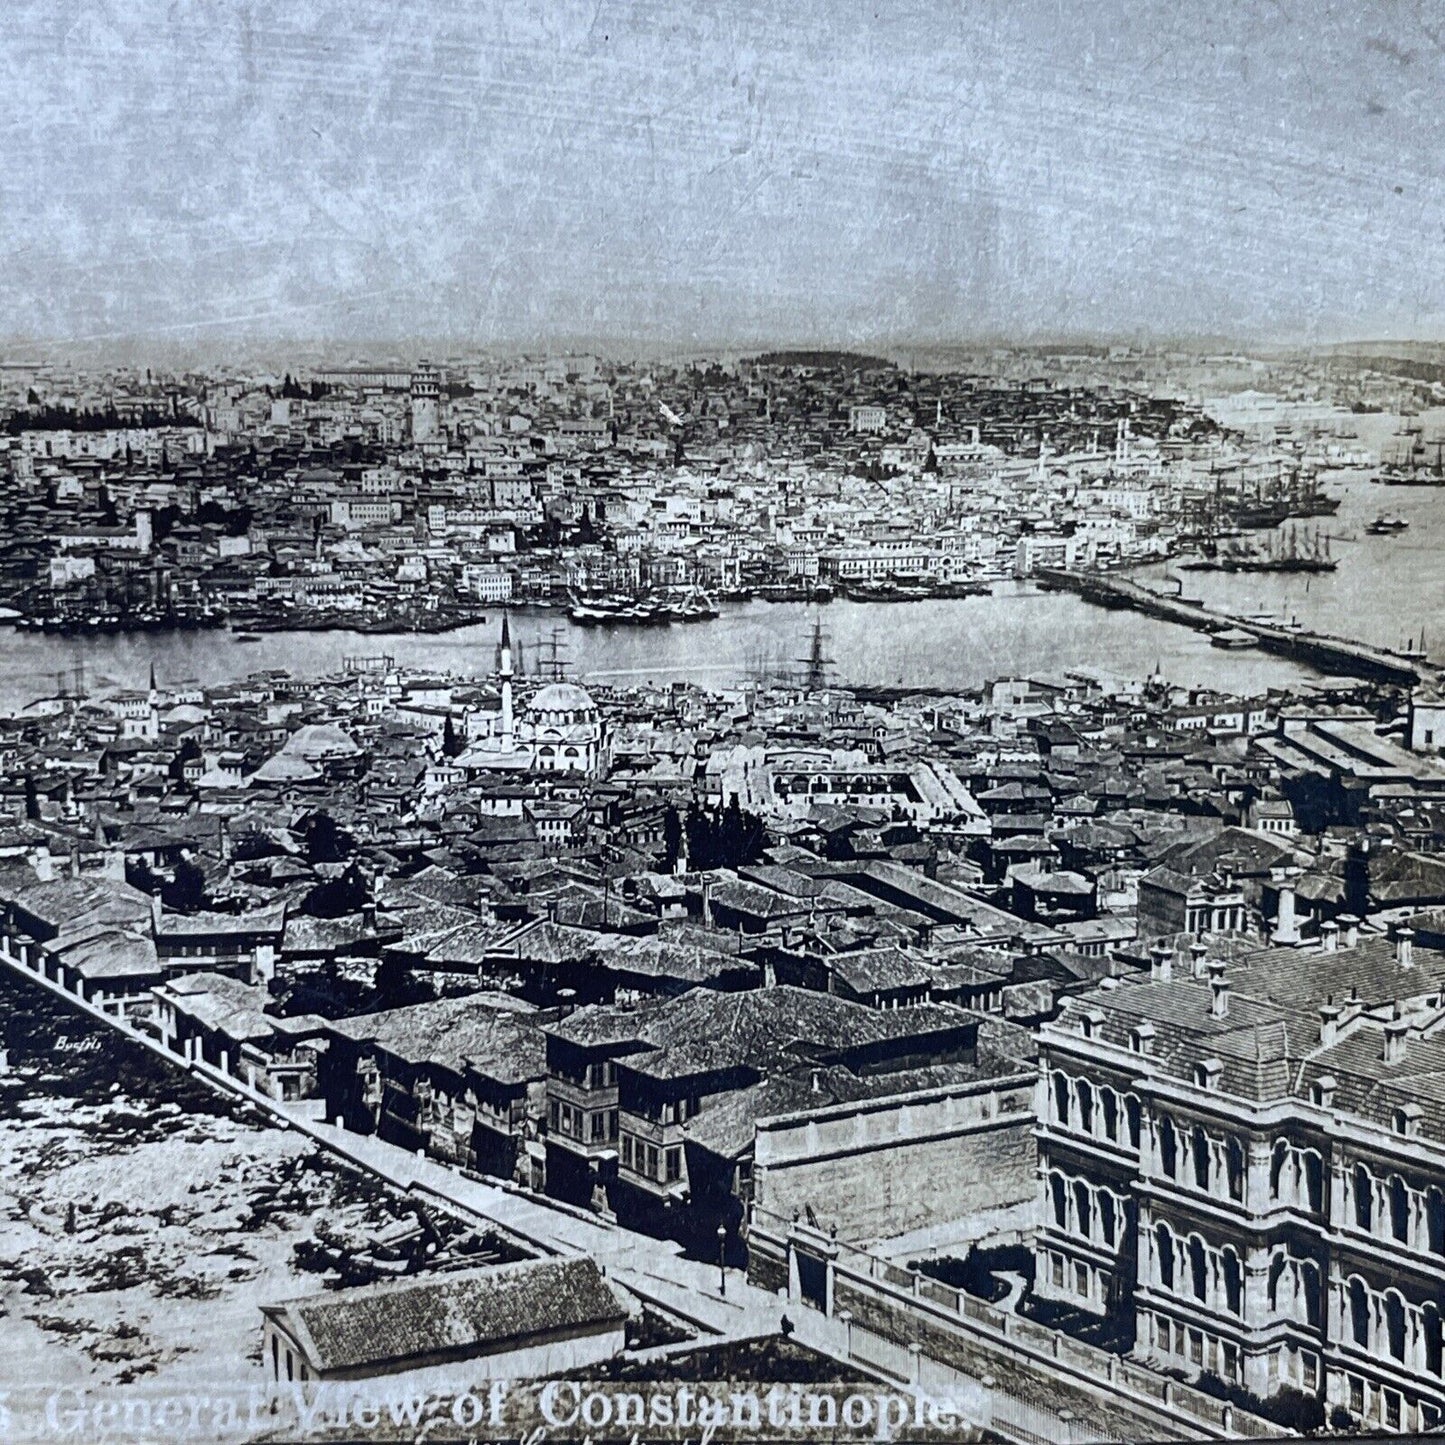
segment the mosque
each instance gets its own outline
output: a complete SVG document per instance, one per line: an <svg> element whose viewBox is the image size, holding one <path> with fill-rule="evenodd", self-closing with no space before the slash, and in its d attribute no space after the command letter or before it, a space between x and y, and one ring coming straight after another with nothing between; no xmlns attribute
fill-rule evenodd
<svg viewBox="0 0 1445 1445"><path fill-rule="evenodd" d="M592 697L583 687L560 680L545 684L522 704L520 717L514 714L512 651L508 618L504 616L501 629L500 709L469 718L469 734L473 739L457 759L457 765L471 773L531 771L594 774L599 768L603 759L604 731L601 716Z"/></svg>

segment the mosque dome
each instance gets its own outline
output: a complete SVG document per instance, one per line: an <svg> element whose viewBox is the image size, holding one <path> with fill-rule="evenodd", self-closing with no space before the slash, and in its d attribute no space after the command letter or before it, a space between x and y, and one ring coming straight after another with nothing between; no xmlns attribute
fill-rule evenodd
<svg viewBox="0 0 1445 1445"><path fill-rule="evenodd" d="M585 689L575 684L564 682L553 682L544 686L532 697L527 705L528 715L539 724L566 724L594 720L597 712L595 702Z"/></svg>

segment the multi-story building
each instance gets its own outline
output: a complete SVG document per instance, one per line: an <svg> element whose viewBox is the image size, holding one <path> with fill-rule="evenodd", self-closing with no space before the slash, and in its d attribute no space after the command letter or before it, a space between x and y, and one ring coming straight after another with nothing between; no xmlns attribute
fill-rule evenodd
<svg viewBox="0 0 1445 1445"><path fill-rule="evenodd" d="M709 1240L719 1225L734 1233L750 1196L754 1120L827 1097L819 1091L823 1072L837 1070L855 1081L851 1093L868 1093L883 1077L977 1061L978 1016L966 1010L932 1005L884 1011L808 989L780 986L738 993L699 989L655 1004L586 1008L547 1028L548 1190L578 1202L605 1202L622 1219L683 1238Z"/></svg>
<svg viewBox="0 0 1445 1445"><path fill-rule="evenodd" d="M1432 1429L1445 1411L1441 1281L1445 1265L1445 992L1445 954L1417 949L1408 927L1391 939L1328 923L1316 945L1261 949L1227 962L1210 959L1207 945L1195 942L1186 958L1156 944L1149 977L1106 983L1072 1000L1041 1033L1038 1142L1043 1197L1036 1288L1045 1296L1132 1325L1132 1354L1159 1368L1220 1377L1262 1399L1291 1386L1369 1428Z"/></svg>
<svg viewBox="0 0 1445 1445"><path fill-rule="evenodd" d="M518 1001L475 992L328 1023L318 1082L329 1117L341 1118L349 1128L507 1179L525 1162L524 1147L534 1104L539 1108L544 1054L541 1031L532 1011Z"/></svg>

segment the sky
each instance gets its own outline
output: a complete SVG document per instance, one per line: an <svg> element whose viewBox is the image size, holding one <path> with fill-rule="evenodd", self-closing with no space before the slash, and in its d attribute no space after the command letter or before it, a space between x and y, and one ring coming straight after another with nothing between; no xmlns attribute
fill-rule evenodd
<svg viewBox="0 0 1445 1445"><path fill-rule="evenodd" d="M0 335L27 342L314 340L341 345L423 336L483 347L605 342L674 346L965 344L983 339L1232 337L1246 342L1445 337L1445 14L1410 0L873 0L686 0L505 0L7 0L0 59Z"/></svg>

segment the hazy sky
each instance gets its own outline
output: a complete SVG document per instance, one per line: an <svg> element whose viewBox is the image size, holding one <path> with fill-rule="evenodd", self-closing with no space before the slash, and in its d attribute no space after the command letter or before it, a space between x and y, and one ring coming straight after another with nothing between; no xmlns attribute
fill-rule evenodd
<svg viewBox="0 0 1445 1445"><path fill-rule="evenodd" d="M840 343L967 340L985 335L1210 333L1285 339L1377 335L1445 337L1444 13L1430 3L1230 3L1226 0L999 0L568 3L564 0L7 0L0 51L0 333L33 338L369 338L423 335L494 344L613 338L690 345L814 339Z"/></svg>

